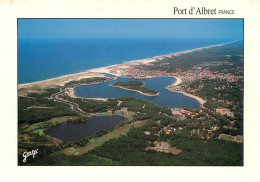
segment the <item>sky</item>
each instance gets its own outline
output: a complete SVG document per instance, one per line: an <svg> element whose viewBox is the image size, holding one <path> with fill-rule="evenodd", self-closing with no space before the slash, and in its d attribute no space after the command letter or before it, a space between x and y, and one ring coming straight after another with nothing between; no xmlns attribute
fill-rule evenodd
<svg viewBox="0 0 260 182"><path fill-rule="evenodd" d="M18 19L18 39L44 39L67 38L171 38L216 39L222 39L243 40L243 19Z"/></svg>

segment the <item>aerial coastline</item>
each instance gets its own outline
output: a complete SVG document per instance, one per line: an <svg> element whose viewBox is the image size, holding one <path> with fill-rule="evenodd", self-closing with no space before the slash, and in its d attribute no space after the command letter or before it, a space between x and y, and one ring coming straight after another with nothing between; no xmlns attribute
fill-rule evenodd
<svg viewBox="0 0 260 182"><path fill-rule="evenodd" d="M139 60L135 60L119 64L118 64L107 66L91 69L81 72L62 76L34 82L19 84L18 85L18 89L23 88L28 86L32 86L36 85L41 84L45 85L46 84L61 86L67 82L71 81L72 80L78 80L84 78L93 77L98 75L90 75L90 73L96 73L100 74L105 73L111 74L117 76L122 76L121 72L116 73L111 71L112 68L120 66L121 67L127 67L135 65L143 64L147 64L161 60L164 58L168 57L181 56L179 55L190 53L195 51L199 51L203 49L208 49L213 47L220 46L234 42L233 40L232 42L230 42L219 44L202 47L196 48L194 49L186 50L170 54L162 55L144 59Z"/></svg>
<svg viewBox="0 0 260 182"><path fill-rule="evenodd" d="M99 77L104 77L104 73L111 74L117 77L126 76L124 72L124 70L125 70L133 66L144 65L148 65L154 62L156 62L164 59L165 58L173 57L178 56L196 51L199 51L204 49L208 49L214 47L221 46L234 42L233 40L232 42L230 42L219 44L202 47L197 48L173 53L144 59L130 61L125 63L112 65L88 70L78 73L66 75L59 77L49 79L30 83L20 84L18 86L18 95L25 95L26 93L30 93L35 91L38 90L55 87L60 86L64 86L67 82L72 81L77 81L84 78ZM202 107L205 102L206 101L197 96L181 91L183 92L179 92L200 102L200 103ZM74 90L74 88L72 88L68 90L68 95L73 98L76 98ZM182 83L182 80L177 76L173 76L176 78L176 82L172 85L176 86ZM140 92L141 94L149 96L156 96L158 95L154 95L146 94ZM144 78L149 78L156 77L156 76L147 76Z"/></svg>
<svg viewBox="0 0 260 182"><path fill-rule="evenodd" d="M232 19L228 20L214 19L203 20L197 19L152 19L148 21L143 19L18 19L18 43L17 52L18 56L17 93L17 150L18 166L244 166L244 158L244 41L243 30L244 21L240 19Z"/></svg>

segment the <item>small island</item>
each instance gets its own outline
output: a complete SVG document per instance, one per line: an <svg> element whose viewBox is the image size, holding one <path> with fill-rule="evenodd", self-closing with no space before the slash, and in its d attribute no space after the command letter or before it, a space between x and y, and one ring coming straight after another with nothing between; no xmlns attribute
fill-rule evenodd
<svg viewBox="0 0 260 182"><path fill-rule="evenodd" d="M122 88L123 89L137 92L147 96L155 96L160 95L158 94L160 93L155 90L149 88L145 88L144 85L144 83L140 81L129 81L127 82L116 82L112 84L110 84L110 86Z"/></svg>

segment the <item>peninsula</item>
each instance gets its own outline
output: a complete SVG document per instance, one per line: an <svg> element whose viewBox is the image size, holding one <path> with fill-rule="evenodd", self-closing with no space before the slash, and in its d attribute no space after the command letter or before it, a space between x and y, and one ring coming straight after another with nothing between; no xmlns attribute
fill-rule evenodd
<svg viewBox="0 0 260 182"><path fill-rule="evenodd" d="M111 86L118 87L126 90L133 91L140 93L147 96L155 96L159 95L159 92L158 92L154 90L149 88L145 88L144 85L144 83L139 81L131 81L127 82L117 82L109 85Z"/></svg>

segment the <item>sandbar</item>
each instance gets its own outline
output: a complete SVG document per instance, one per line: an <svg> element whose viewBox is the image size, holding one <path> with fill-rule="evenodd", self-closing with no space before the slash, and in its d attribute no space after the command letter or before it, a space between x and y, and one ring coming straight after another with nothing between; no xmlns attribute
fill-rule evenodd
<svg viewBox="0 0 260 182"><path fill-rule="evenodd" d="M51 88L60 87L65 85L65 83L72 81L77 81L84 78L99 77L104 77L104 74L95 73L87 71L85 71L83 72L77 73L63 76L49 79L41 81L29 83L21 84L18 85L18 95L25 95L29 93L37 92L39 90Z"/></svg>

